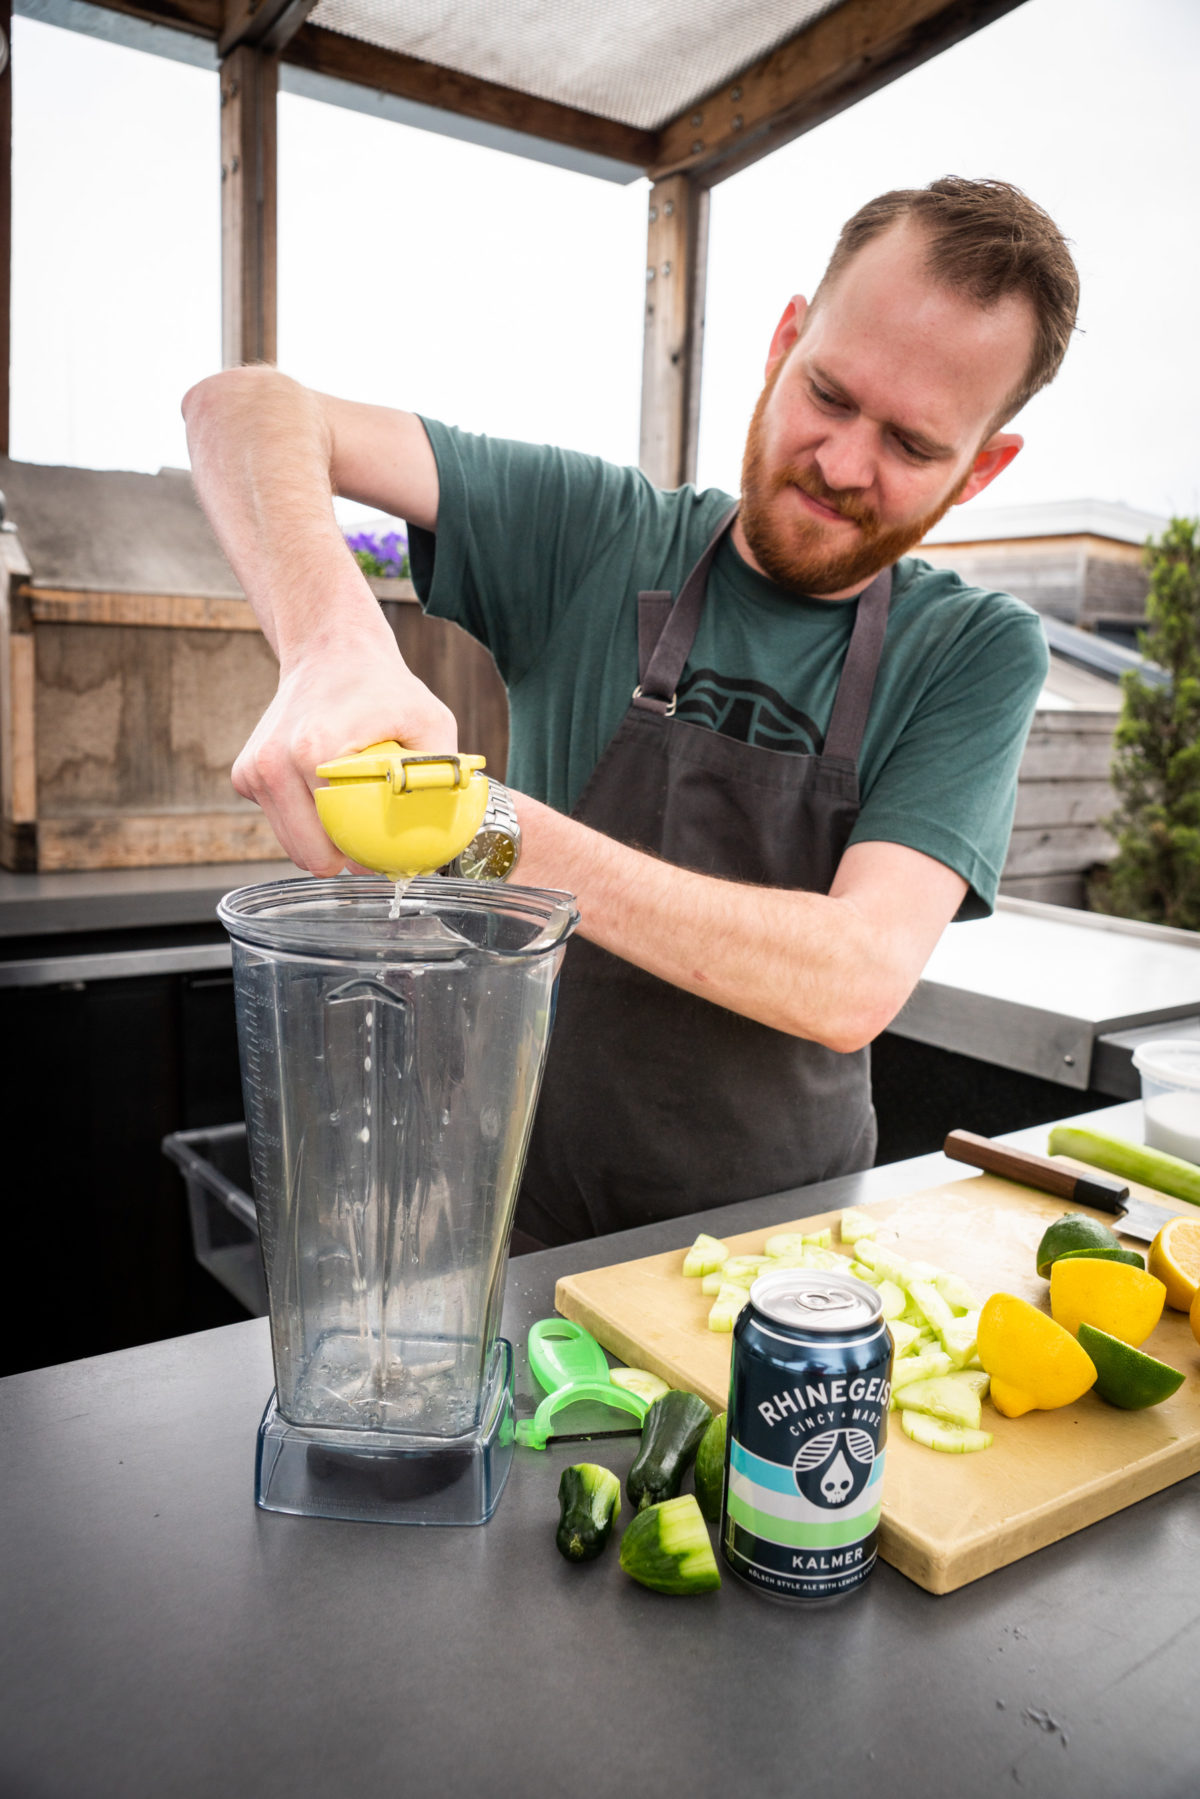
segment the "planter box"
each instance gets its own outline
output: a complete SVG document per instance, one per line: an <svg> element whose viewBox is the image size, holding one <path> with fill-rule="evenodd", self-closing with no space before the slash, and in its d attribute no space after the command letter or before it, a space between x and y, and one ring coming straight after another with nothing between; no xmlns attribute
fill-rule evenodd
<svg viewBox="0 0 1200 1799"><path fill-rule="evenodd" d="M245 599L52 588L33 581L15 534L0 535L0 862L18 871L72 870L266 860L282 853L262 812L232 792L230 765L275 693L277 666ZM452 624L424 618L409 582L385 582L381 602L407 662L457 714L463 746L487 755L489 769L502 776L507 752L507 702L489 654Z"/></svg>

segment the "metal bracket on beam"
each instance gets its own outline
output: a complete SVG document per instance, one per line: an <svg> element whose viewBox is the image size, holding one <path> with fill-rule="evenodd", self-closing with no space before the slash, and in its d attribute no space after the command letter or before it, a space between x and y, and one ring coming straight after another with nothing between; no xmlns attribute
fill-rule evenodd
<svg viewBox="0 0 1200 1799"><path fill-rule="evenodd" d="M227 0L223 27L219 42L219 57L224 58L235 48L243 45L254 46L270 54L278 54L306 21L319 0Z"/></svg>

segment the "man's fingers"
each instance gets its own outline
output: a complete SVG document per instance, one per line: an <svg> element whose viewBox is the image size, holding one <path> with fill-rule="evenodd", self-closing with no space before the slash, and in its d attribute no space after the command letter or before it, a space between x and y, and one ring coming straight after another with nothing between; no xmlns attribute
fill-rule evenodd
<svg viewBox="0 0 1200 1799"><path fill-rule="evenodd" d="M330 876L337 874L345 865L345 858L328 837L321 825L307 781L292 762L269 755L253 759L244 753L235 767L237 790L260 806L286 855L295 863L315 875Z"/></svg>

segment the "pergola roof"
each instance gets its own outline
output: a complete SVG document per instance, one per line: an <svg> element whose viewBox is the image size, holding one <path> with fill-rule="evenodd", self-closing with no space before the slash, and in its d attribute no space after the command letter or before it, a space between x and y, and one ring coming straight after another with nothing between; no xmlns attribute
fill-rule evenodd
<svg viewBox="0 0 1200 1799"><path fill-rule="evenodd" d="M279 57L282 86L619 180L685 173L709 187L1015 8L1023 0L14 0L16 10L107 36L118 18L121 40L168 55L181 39L223 58L239 46L253 46Z"/></svg>
<svg viewBox="0 0 1200 1799"><path fill-rule="evenodd" d="M404 0L320 0L309 17L310 24L479 79L644 130L656 131L839 5L841 0Z"/></svg>

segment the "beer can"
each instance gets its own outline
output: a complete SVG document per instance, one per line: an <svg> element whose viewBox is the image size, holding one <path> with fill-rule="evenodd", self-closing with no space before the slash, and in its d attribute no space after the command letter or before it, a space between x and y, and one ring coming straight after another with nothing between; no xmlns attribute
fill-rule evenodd
<svg viewBox="0 0 1200 1799"><path fill-rule="evenodd" d="M862 1586L876 1559L893 1345L875 1289L849 1275L791 1268L767 1273L755 1281L734 1330L721 1531L722 1555L733 1573L771 1598L809 1603L841 1597Z"/></svg>

